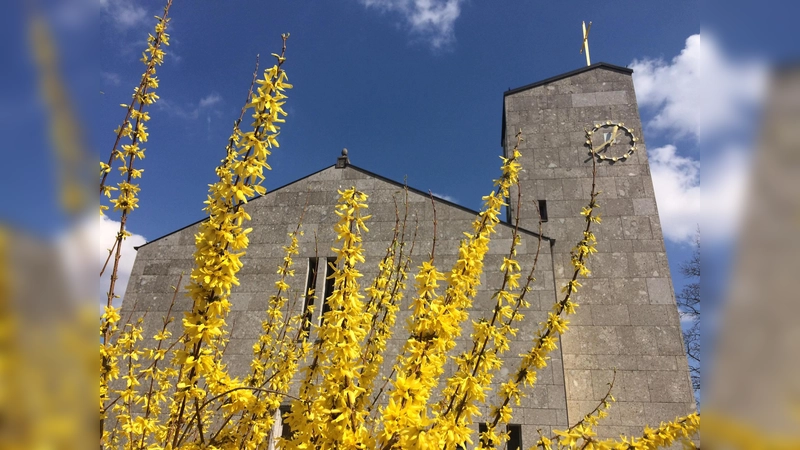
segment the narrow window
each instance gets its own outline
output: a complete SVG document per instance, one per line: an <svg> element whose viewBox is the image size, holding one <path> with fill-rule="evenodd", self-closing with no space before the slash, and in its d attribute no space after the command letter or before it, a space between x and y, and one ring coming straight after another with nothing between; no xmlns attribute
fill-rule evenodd
<svg viewBox="0 0 800 450"><path fill-rule="evenodd" d="M282 428L281 433L281 437L286 440L291 439L293 434L291 427L288 422L286 416L291 410L291 405L280 405L281 422Z"/></svg>
<svg viewBox="0 0 800 450"><path fill-rule="evenodd" d="M310 331L312 311L311 310L314 304L314 298L316 294L312 293L315 288L317 278L318 262L318 258L310 258L308 261L308 267L306 283L306 289L304 294L303 315L302 329L305 336L307 336Z"/></svg>
<svg viewBox="0 0 800 450"><path fill-rule="evenodd" d="M522 438L521 425L517 424L507 424L507 431L509 435L509 440L507 444L507 450L522 450Z"/></svg>
<svg viewBox="0 0 800 450"><path fill-rule="evenodd" d="M506 449L509 450L522 450L522 440L521 425L515 424L508 424L507 427L507 431L509 435L509 441L507 442ZM488 426L484 423L479 423L479 433L480 433L484 433L488 431ZM478 439L480 439L480 434L479 435Z"/></svg>
<svg viewBox="0 0 800 450"><path fill-rule="evenodd" d="M546 200L538 200L538 204L540 217L542 222L546 222L548 221L548 217L547 206Z"/></svg>
<svg viewBox="0 0 800 450"><path fill-rule="evenodd" d="M322 310L320 316L320 326L323 322L324 314L331 309L328 299L334 290L334 281L333 277L335 270L335 264L336 258L330 257L326 258L325 285L323 296Z"/></svg>
<svg viewBox="0 0 800 450"><path fill-rule="evenodd" d="M488 430L487 424L482 422L480 423L479 424L479 432L478 439L476 442L476 443L480 443L482 434L487 432Z"/></svg>
<svg viewBox="0 0 800 450"><path fill-rule="evenodd" d="M275 413L271 436L268 443L267 450L277 450L279 437L285 440L291 439L293 433L289 424L285 416L289 413L291 409L290 405L281 405L279 409ZM278 434L280 431L280 437Z"/></svg>

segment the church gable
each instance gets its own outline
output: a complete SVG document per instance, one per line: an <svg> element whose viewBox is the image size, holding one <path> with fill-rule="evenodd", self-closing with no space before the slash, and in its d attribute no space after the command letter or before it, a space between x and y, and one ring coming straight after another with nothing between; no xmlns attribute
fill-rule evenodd
<svg viewBox="0 0 800 450"><path fill-rule="evenodd" d="M334 211L339 191L353 186L369 195L369 232L363 237L366 262L359 267L364 275L361 282L362 288L368 287L377 272L377 265L391 242L398 215L401 221L405 215L405 190L402 184L348 164L343 168L330 167L248 202L247 209L252 218L251 242L239 274L240 285L233 290L230 300L233 306L227 321L232 335L224 355L233 375L246 373L252 358L252 346L259 335L270 295L275 294L276 269L282 263L289 233L294 231L303 214L303 234L299 239L299 254L293 257L295 275L290 281L295 307L301 307L303 290L313 287L318 295L311 323L319 323L324 300L329 293L324 274L336 239L332 228L338 219ZM406 233L406 253L411 250L412 241L416 235L405 295L398 313L394 336L387 344L386 376L408 335L404 328L410 315L409 303L414 294L413 275L421 263L428 260L436 231L435 263L442 272L447 272L456 260L463 232L470 231L477 213L442 199L432 198L422 191L409 188ZM146 315L160 319L146 321L146 326L157 326L169 307L173 292L170 286L176 285L181 272L189 273L192 266L191 256L194 249L195 224L144 245L139 250L123 305L124 313L136 318ZM555 414L567 407L560 351L554 351L550 366L543 371L531 396L524 399L519 409L520 419L534 431L537 427L566 426L566 414ZM532 306L520 324L520 331L511 341L511 366L516 364L518 354L526 351L540 320L546 319L547 312L556 299L550 238L542 237L536 280L527 296ZM513 227L502 223L497 227L484 262L486 270L470 313L471 321L490 316L495 305L491 294L503 284L499 269L511 246ZM539 236L520 230L521 243L517 248L519 262L529 270L535 257ZM180 292L172 313L178 317L191 306ZM468 345L471 326L467 320L464 334L457 344L459 352ZM172 325L174 333L180 334L180 319ZM553 414L533 414L543 408ZM316 269L316 280L312 282L308 277ZM437 225L432 224L435 203ZM144 336L156 334L147 328ZM189 275L183 277L183 291Z"/></svg>
<svg viewBox="0 0 800 450"><path fill-rule="evenodd" d="M282 244L285 240L287 233L293 231L305 209L303 228L308 232L315 231L320 243L334 241L333 226L336 222L335 207L339 197L338 191L353 187L368 194L369 214L373 215L369 223L377 223L381 230L393 227L398 212L402 217L404 210L405 186L401 183L349 164L344 169L331 166L271 191L248 202L246 207L252 218L251 226L254 230L249 236L252 244ZM418 221L418 233L432 232L433 210L431 200L436 204L437 220L450 222L442 227L455 229L460 226L465 231L471 230L471 223L478 212L438 197L433 197L421 190L408 186L409 224ZM137 248L137 259L163 259L170 255L190 258L194 248L194 234L199 221L151 241ZM522 230L526 235L537 236L532 231ZM458 240L462 236L459 231Z"/></svg>

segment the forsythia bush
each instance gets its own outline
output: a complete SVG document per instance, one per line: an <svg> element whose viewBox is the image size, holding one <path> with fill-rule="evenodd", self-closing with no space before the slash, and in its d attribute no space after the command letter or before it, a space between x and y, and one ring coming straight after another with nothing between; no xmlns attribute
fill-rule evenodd
<svg viewBox="0 0 800 450"><path fill-rule="evenodd" d="M489 386L503 364L502 355L509 350L509 339L528 305L525 297L534 278L535 263L524 280L515 251L520 239L515 228L511 247L500 269L504 280L495 293L493 315L473 322L471 349L455 357L456 372L446 380L439 402L430 401L476 295L489 243L520 171L518 144L503 162L495 190L483 198L484 205L459 249L457 262L447 272L434 265L433 254L416 269L409 334L389 382L376 393L376 383L409 274L410 260L402 248L405 230L398 220L393 240L379 264L378 276L362 289L363 241L368 232L368 196L352 187L339 193L334 287L321 326L313 328L316 340L304 339L311 331L306 313L285 313L301 225L291 234L258 341L254 343L251 371L240 379L230 376L221 358L227 340L226 317L231 308L229 297L248 246L247 199L266 193L262 184L270 150L278 146L278 132L286 114L282 108L290 88L284 68L286 41L276 63L255 80L241 117L236 123L206 200L208 219L199 225L189 288L192 306L182 319L183 333L175 338L167 329L172 317L165 317L154 348L142 348L143 322L124 323L112 302L122 240L126 237L125 222L137 204L138 185L131 182L143 174L134 164L143 158L148 106L157 101L155 67L163 62L170 1L160 17L143 58L146 70L125 115L108 163L101 163L100 191L107 196L122 216L120 232L109 256L112 273L107 306L100 323L100 423L102 447L132 449L232 449L283 448L417 449L502 448L509 437L503 432L522 396L535 385L537 370L544 368L578 305L572 302L596 245L592 226L600 223L595 187L582 213L587 224L572 254L573 275L518 366L502 384L488 417L479 417L479 406L486 403ZM578 423L551 436L541 436L535 447L605 449L659 448L683 440L688 446L700 427L697 413L644 431L642 436L611 441L598 439L593 430L613 400L610 391L597 408ZM283 420L291 429L291 437L283 438L274 425L282 404L292 403ZM115 188L105 183L115 164L123 177ZM388 404L377 407L375 397L387 388ZM486 423L486 431L476 437L471 426L478 421ZM247 110L253 120L246 132L239 127ZM294 376L301 375L299 386L291 386Z"/></svg>

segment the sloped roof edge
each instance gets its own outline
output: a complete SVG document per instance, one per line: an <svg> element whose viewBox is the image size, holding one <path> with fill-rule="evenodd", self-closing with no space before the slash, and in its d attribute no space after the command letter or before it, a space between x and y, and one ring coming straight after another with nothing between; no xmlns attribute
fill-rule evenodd
<svg viewBox="0 0 800 450"><path fill-rule="evenodd" d="M551 83L563 79L567 78L592 70L599 68L605 68L614 71L627 74L633 74L633 69L603 62L599 62L585 67L561 74L539 81L513 89L510 89L504 92L504 97L510 95L529 89Z"/></svg>
<svg viewBox="0 0 800 450"><path fill-rule="evenodd" d="M592 70L599 68L604 68L621 73L629 74L633 74L633 69L612 64L603 62L599 62L588 66L564 73L523 86L505 91L503 97L503 106L501 132L501 146L504 146L505 135L506 131L505 114L505 97L530 89L548 84L586 72Z"/></svg>
<svg viewBox="0 0 800 450"><path fill-rule="evenodd" d="M148 245L153 242L160 240L185 229L193 226L205 221L207 217L201 219L154 239L147 242L139 246L134 247L135 250ZM289 186L293 184L315 175L328 169L335 167L336 166L332 165L323 168L291 182L269 191L268 193L274 192ZM249 200L252 201L256 199L261 197L261 194Z"/></svg>
<svg viewBox="0 0 800 450"><path fill-rule="evenodd" d="M348 167L352 168L369 176L397 186L403 188L408 187L408 191L427 197L433 197L436 201L466 212L476 215L481 212L467 207L466 207L440 197L429 192L426 192L385 177L365 169L349 164ZM538 237L539 233L520 227L518 231ZM542 239L550 242L554 242L556 240L545 235L541 235ZM514 225L508 221L502 220L499 222L503 225L513 227Z"/></svg>
<svg viewBox="0 0 800 450"><path fill-rule="evenodd" d="M479 211L474 210L413 187L380 175L349 163L346 167L353 169L366 175L396 186L403 188L407 187L410 192L427 197L433 197L436 201L469 213L477 215ZM145 246L203 222L207 218L203 218L145 243L133 248L136 250ZM313 176L325 170L336 167L331 165L298 179L274 189L270 190L267 194L276 192L291 185ZM519 232L539 237L539 233L520 227ZM552 243L556 240L545 235L541 235L542 239ZM513 224L507 221L501 221L500 223L507 226L513 226ZM250 202L262 196L260 195L249 200Z"/></svg>

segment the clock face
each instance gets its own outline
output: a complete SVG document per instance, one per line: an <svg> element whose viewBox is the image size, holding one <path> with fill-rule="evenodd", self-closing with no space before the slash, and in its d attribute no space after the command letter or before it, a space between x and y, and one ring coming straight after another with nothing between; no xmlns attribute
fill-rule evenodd
<svg viewBox="0 0 800 450"><path fill-rule="evenodd" d="M586 145L589 149L589 153L600 161L608 161L613 163L624 161L631 157L636 150L637 139L630 128L626 127L623 122L618 123L607 121L603 123L597 123L590 129L586 131Z"/></svg>

